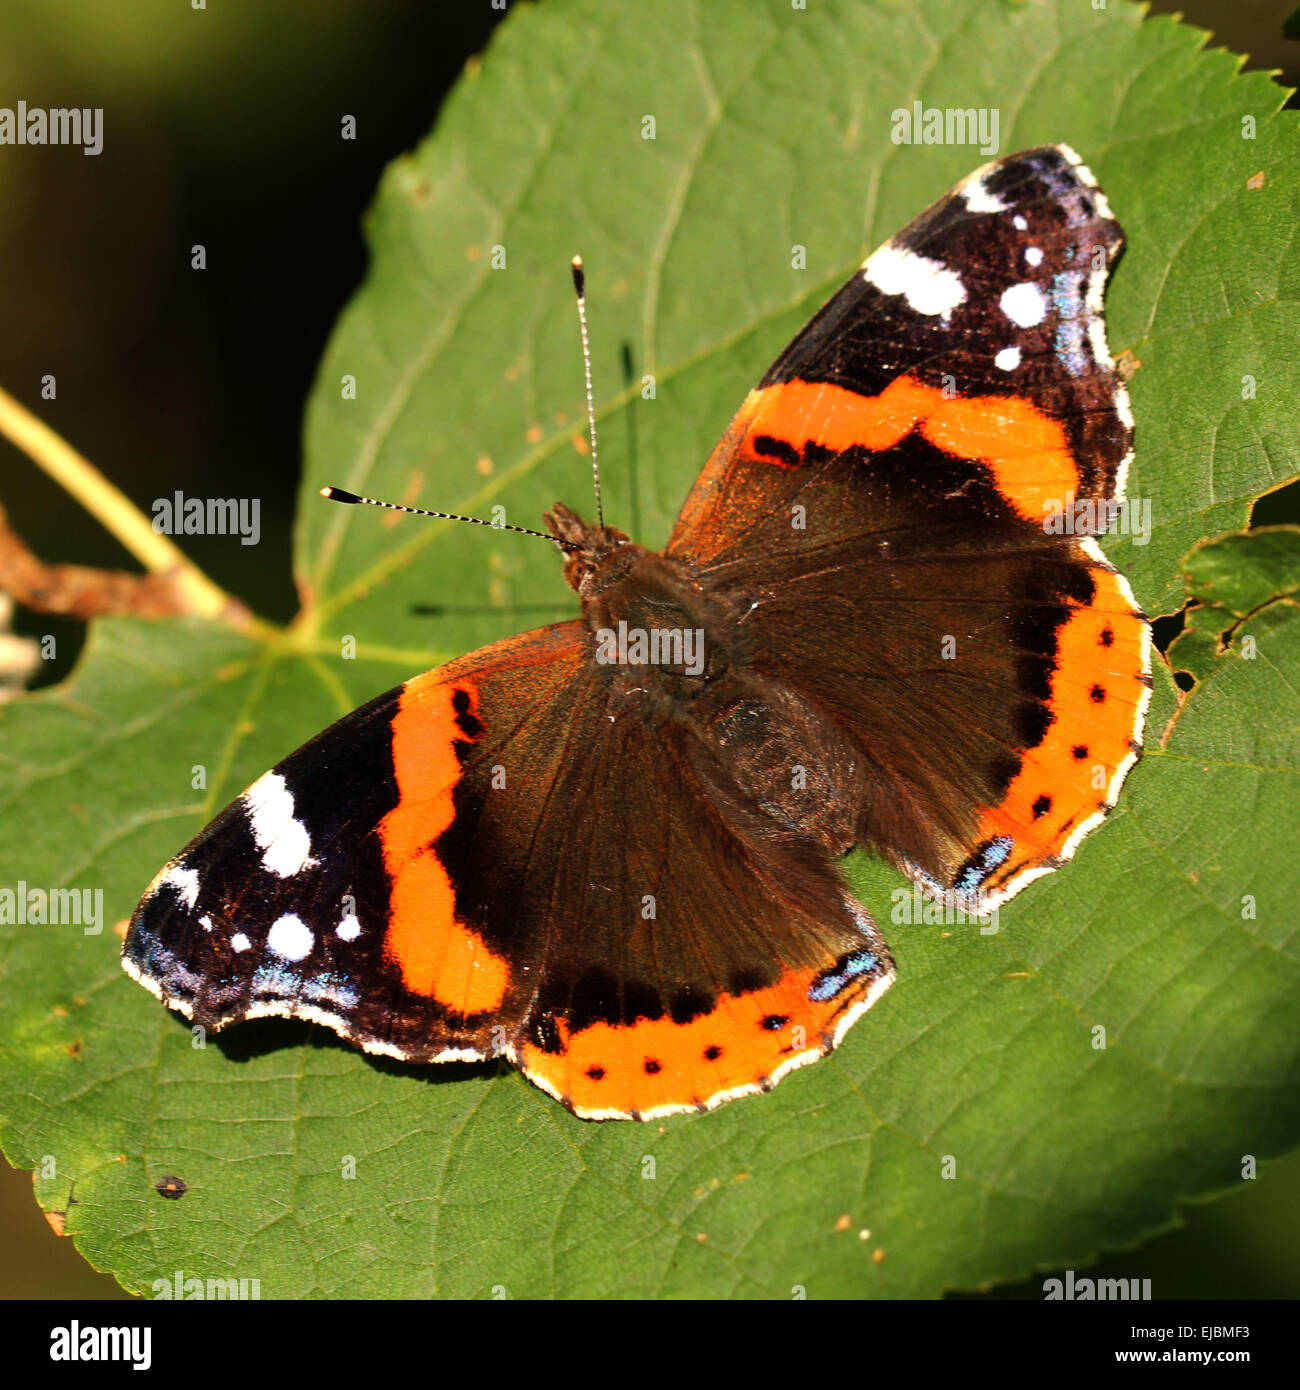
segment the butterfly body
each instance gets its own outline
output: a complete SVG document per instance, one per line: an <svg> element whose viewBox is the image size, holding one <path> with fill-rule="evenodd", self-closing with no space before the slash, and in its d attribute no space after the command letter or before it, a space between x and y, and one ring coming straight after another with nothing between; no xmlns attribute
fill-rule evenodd
<svg viewBox="0 0 1300 1390"><path fill-rule="evenodd" d="M682 560L652 552L584 522L559 505L546 519L556 535L583 547L566 560L566 573L579 595L595 661L609 669L603 697L609 718L676 724L689 733L694 757L720 799L744 805L765 836L815 840L829 855L840 855L854 843L857 802L861 794L860 755L830 721L791 691L753 671L745 618L762 600L745 589L710 588L709 574ZM566 526L551 523L556 513L571 519Z"/></svg>
<svg viewBox="0 0 1300 1390"><path fill-rule="evenodd" d="M643 1118L713 1108L825 1055L894 982L894 959L871 917L848 890L836 859L855 844L883 855L937 899L981 914L1064 862L1111 807L1136 756L1150 687L1148 625L1086 525L1046 526L1051 508L1086 501L1093 516L1121 497L1133 437L1127 399L1105 346L1101 289L1122 238L1090 174L1065 147L1043 147L978 170L868 260L784 352L744 403L699 478L662 554L558 505L546 516L581 616L498 643L407 681L324 731L248 789L155 878L133 918L122 958L128 972L175 1009L211 1027L268 1013L317 1020L372 1052L418 1062L503 1056L583 1118Z"/></svg>

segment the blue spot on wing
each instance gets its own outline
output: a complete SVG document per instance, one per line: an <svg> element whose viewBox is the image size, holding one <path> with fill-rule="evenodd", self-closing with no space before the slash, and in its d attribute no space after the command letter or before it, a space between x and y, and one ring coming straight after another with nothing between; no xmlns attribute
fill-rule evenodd
<svg viewBox="0 0 1300 1390"><path fill-rule="evenodd" d="M818 975L809 990L808 997L812 1002L828 1002L844 990L852 980L877 969L879 962L875 954L867 950L860 950L842 958L832 967Z"/></svg>
<svg viewBox="0 0 1300 1390"><path fill-rule="evenodd" d="M1066 271L1054 277L1051 292L1051 297L1058 316L1054 348L1056 355L1071 376L1083 375L1091 366L1091 356L1086 344L1086 323L1092 317L1084 296L1084 275L1078 271Z"/></svg>
<svg viewBox="0 0 1300 1390"><path fill-rule="evenodd" d="M987 878L998 867L1009 857L1014 843L1010 836L998 836L978 847L954 877L953 890L962 893L973 893Z"/></svg>

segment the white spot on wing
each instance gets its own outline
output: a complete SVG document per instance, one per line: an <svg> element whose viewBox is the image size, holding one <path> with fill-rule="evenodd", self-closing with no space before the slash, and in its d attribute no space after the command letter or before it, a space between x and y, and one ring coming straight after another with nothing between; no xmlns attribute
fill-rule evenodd
<svg viewBox="0 0 1300 1390"><path fill-rule="evenodd" d="M253 837L259 849L263 851L263 865L269 871L283 878L294 875L315 862L310 857L310 839L305 826L294 818L294 801L283 776L269 771L242 795Z"/></svg>
<svg viewBox="0 0 1300 1390"><path fill-rule="evenodd" d="M251 945L249 938L244 933L240 932L231 937L231 943L232 949L236 952L243 952L248 950Z"/></svg>
<svg viewBox="0 0 1300 1390"><path fill-rule="evenodd" d="M282 915L272 926L266 941L267 949L284 959L298 962L307 956L315 943L314 935L298 916L291 914Z"/></svg>
<svg viewBox="0 0 1300 1390"><path fill-rule="evenodd" d="M163 882L175 888L180 900L190 909L195 908L200 886L199 872L178 863L169 870Z"/></svg>
<svg viewBox="0 0 1300 1390"><path fill-rule="evenodd" d="M988 189L982 178L975 178L961 190L968 209L974 213L998 213L1006 210L1006 204Z"/></svg>
<svg viewBox="0 0 1300 1390"><path fill-rule="evenodd" d="M930 316L946 314L966 300L965 288L959 276L939 262L927 258L891 242L878 249L864 264L862 271L865 279L886 294L903 296L910 307L920 313Z"/></svg>
<svg viewBox="0 0 1300 1390"><path fill-rule="evenodd" d="M360 934L361 930L359 920L354 913L347 913L341 920L337 928L337 936L345 941L354 941Z"/></svg>
<svg viewBox="0 0 1300 1390"><path fill-rule="evenodd" d="M1020 327L1027 328L1035 326L1043 321L1047 312L1047 302L1040 288L1032 283L1024 282L1012 286L1003 293L999 302L1003 313Z"/></svg>
<svg viewBox="0 0 1300 1390"><path fill-rule="evenodd" d="M1036 246L1028 246L1025 251L1025 258L1027 263L1032 267L1037 267L1042 263L1044 254L1041 248Z"/></svg>
<svg viewBox="0 0 1300 1390"><path fill-rule="evenodd" d="M1013 225L1018 230L1026 230L1028 225L1026 220L1023 215L1017 214L1013 219Z"/></svg>
<svg viewBox="0 0 1300 1390"><path fill-rule="evenodd" d="M994 358L995 366L1004 371L1011 371L1020 365L1021 357L1021 350L1017 345L1000 350Z"/></svg>

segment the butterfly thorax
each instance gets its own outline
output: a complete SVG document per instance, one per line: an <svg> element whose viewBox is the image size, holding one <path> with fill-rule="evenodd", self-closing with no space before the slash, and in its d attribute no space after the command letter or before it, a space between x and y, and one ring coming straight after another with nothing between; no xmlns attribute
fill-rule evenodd
<svg viewBox="0 0 1300 1390"><path fill-rule="evenodd" d="M596 664L607 669L610 717L660 720L688 730L700 773L751 822L778 836L797 827L835 854L853 843L853 822L860 795L860 757L841 732L799 697L751 669L745 614L750 604L740 597L712 591L689 562L636 545L620 532L591 525L559 505L546 519L551 532L575 547L566 557L566 578L579 594Z"/></svg>
<svg viewBox="0 0 1300 1390"><path fill-rule="evenodd" d="M739 646L732 606L705 591L693 568L682 560L655 553L631 542L622 531L588 523L559 503L543 518L553 534L566 545L565 578L580 596L584 620L594 639L597 662L627 669L638 680L641 667L676 682L678 678L695 683L713 681L734 665Z"/></svg>

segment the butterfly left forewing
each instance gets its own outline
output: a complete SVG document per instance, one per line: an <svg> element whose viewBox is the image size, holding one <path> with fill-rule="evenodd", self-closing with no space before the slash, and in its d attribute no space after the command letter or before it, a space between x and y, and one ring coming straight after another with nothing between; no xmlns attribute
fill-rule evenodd
<svg viewBox="0 0 1300 1390"><path fill-rule="evenodd" d="M285 759L233 802L155 878L132 919L122 954L126 970L174 1009L211 1028L258 1016L302 1017L325 1024L369 1051L415 1061L482 1058L503 1052L532 1001L529 967L543 947L500 922L492 940L472 926L467 902L479 894L492 866L454 858L457 820L461 830L493 793L492 779L505 745L534 708L551 709L553 695L586 654L578 623L570 623L512 639L413 679L348 715ZM490 738L478 712L482 702L497 714Z"/></svg>

